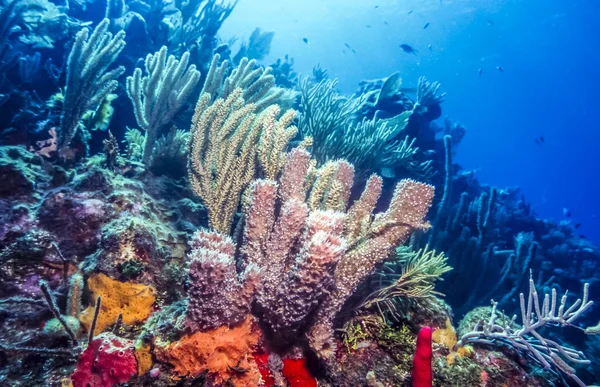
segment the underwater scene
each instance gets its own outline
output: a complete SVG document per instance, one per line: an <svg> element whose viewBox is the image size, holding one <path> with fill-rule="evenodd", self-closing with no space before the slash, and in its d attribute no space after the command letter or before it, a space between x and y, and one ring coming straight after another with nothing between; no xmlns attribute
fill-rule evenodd
<svg viewBox="0 0 600 387"><path fill-rule="evenodd" d="M103 387L121 386L242 387L524 387L600 385L600 296L600 195L597 109L600 104L599 5L593 0L279 0L0 0L0 386Z"/></svg>

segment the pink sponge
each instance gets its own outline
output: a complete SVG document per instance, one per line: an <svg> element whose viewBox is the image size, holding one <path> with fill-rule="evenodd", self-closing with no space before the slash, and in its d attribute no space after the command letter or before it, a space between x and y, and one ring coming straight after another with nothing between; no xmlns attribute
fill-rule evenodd
<svg viewBox="0 0 600 387"><path fill-rule="evenodd" d="M132 342L128 340L120 338L111 333L104 333L99 335L94 339L81 355L71 378L74 387L109 387L129 381L132 376L136 374L137 370L137 362L134 352L134 346Z"/></svg>

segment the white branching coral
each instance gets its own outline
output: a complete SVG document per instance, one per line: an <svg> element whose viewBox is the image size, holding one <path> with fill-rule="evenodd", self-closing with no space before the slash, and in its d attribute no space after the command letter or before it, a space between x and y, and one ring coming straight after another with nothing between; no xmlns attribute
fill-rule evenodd
<svg viewBox="0 0 600 387"><path fill-rule="evenodd" d="M562 345L553 340L545 338L537 331L544 326L572 326L579 317L592 306L593 301L589 300L589 285L585 283L583 289L583 299L577 299L570 307L567 303L567 291L560 299L559 303L556 289L552 289L551 295L546 293L541 303L531 274L529 282L529 294L526 302L524 293L520 293L520 303L522 327L514 328L517 315L513 316L512 320L498 321L497 308L498 303L492 300L492 312L488 321L480 321L471 332L467 333L457 342L456 347L474 343L491 345L501 343L511 346L517 350L528 354L537 361L545 368L553 368L569 376L578 385L584 387L587 386L575 375L575 371L567 362L586 364L590 363L582 352Z"/></svg>

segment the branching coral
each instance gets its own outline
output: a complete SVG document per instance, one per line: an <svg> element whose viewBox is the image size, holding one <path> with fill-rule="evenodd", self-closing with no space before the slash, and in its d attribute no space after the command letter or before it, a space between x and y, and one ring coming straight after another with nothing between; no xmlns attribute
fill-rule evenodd
<svg viewBox="0 0 600 387"><path fill-rule="evenodd" d="M259 163L262 170L269 176L275 176L281 167L281 154L295 130L293 127L287 128L294 113L286 113L279 121L274 118L279 110L275 105L258 114L254 113L256 106L245 102L241 96L243 91L237 88L225 100L218 99L210 105L211 95L205 92L199 99L192 122L190 148L188 160L188 174L192 188L195 194L201 197L207 208L210 226L217 231L229 233L235 212L238 208L242 192L255 177L257 173L256 162L257 152L259 152ZM264 132L264 138L259 142L260 134Z"/></svg>
<svg viewBox="0 0 600 387"><path fill-rule="evenodd" d="M220 55L216 54L213 58L203 87L202 94L206 93L210 94L212 101L218 97L226 99L238 88L243 90L242 96L247 103L254 103L256 111L260 111L270 105L277 103L285 94L285 89L274 88L275 82L275 78L272 74L272 68L268 67L264 68L257 65L256 60L250 60L245 57L241 59L237 67L226 77L225 76L230 63L226 60L220 63Z"/></svg>
<svg viewBox="0 0 600 387"><path fill-rule="evenodd" d="M364 119L360 121L354 120L364 101L363 97L345 98L339 96L335 89L338 81L325 79L313 85L307 77L300 81L301 100L304 111L300 118L299 127L303 135L312 136L314 140L312 152L318 162L323 163L331 159L343 158L354 164L359 177L364 178L374 170L383 169L392 171L394 168L403 167L411 171L415 171L420 177L427 178L431 177L431 163L420 163L414 159L419 150L408 137L401 141L395 140L396 136L405 128L412 111L406 111L391 119Z"/></svg>
<svg viewBox="0 0 600 387"><path fill-rule="evenodd" d="M445 93L439 94L438 93L441 86L438 82L428 82L425 77L421 77L418 79L417 92L417 100L415 104L414 110L417 111L420 109L427 109L428 106L437 105L441 104L445 99Z"/></svg>
<svg viewBox="0 0 600 387"><path fill-rule="evenodd" d="M243 42L238 52L233 59L236 64L245 57L251 59L262 60L269 54L271 43L276 32L262 32L260 28L255 28L250 37L248 43Z"/></svg>
<svg viewBox="0 0 600 387"><path fill-rule="evenodd" d="M162 128L171 122L174 116L178 113L197 84L200 78L200 74L195 65L189 65L189 52L185 52L178 61L172 54L167 59L167 49L164 45L156 54L148 54L145 61L146 76L142 77L142 72L141 68L136 68L133 75L127 78L127 92L134 106L134 111L138 125L146 132L143 156L143 163L149 166L153 148Z"/></svg>
<svg viewBox="0 0 600 387"><path fill-rule="evenodd" d="M254 183L252 187L244 237L245 243L242 251L249 265L253 264L263 268L262 280L264 285L257 298L257 304L262 316L276 335L286 338L295 333L296 329L306 324L306 318L327 295L333 284L333 275L336 264L345 250L345 243L341 236L343 221L343 213L315 210L309 214L305 203L296 199L291 199L283 203L279 217L275 218L275 207L277 196L277 185L274 181L259 180Z"/></svg>
<svg viewBox="0 0 600 387"><path fill-rule="evenodd" d="M480 321L473 331L463 335L456 346L461 346L472 343L479 344L496 344L503 343L529 355L545 368L553 368L567 375L579 386L587 386L575 375L575 371L567 362L586 364L590 363L582 352L566 347L552 340L543 337L538 330L545 326L574 326L574 322L586 311L592 306L593 302L588 299L589 287L586 283L583 289L583 299L579 299L569 306L567 302L567 292L562 296L558 305L558 297L556 289L552 289L551 295L545 294L541 306L539 297L532 276L530 276L528 297L526 302L524 293L520 293L520 301L521 317L523 326L518 328L513 327L517 314L509 321L497 321L496 302L492 301L492 312L488 321Z"/></svg>
<svg viewBox="0 0 600 387"><path fill-rule="evenodd" d="M62 150L69 145L75 134L83 115L89 110L95 111L102 101L118 87L117 79L126 70L121 66L107 72L110 66L116 59L125 46L125 31L120 31L114 36L108 31L109 19L104 19L97 26L92 33L86 28L77 33L73 46L67 60L67 73L65 93L61 122L61 129L58 147Z"/></svg>
<svg viewBox="0 0 600 387"><path fill-rule="evenodd" d="M423 222L433 198L434 190L432 186L411 180L402 180L397 185L388 210L372 218L372 211L379 195L381 188L381 180L372 179L367 184L365 191L359 200L348 212L348 218L346 222L346 229L343 235L354 236L348 239L350 245L343 257L337 265L334 278L336 285L331 294L317 314L317 322L309 333L309 338L322 337L328 330L332 336L331 331L334 319L344 303L362 281L375 270L378 265L391 254L396 247L406 241L414 230L429 227ZM318 353L320 348L313 348Z"/></svg>

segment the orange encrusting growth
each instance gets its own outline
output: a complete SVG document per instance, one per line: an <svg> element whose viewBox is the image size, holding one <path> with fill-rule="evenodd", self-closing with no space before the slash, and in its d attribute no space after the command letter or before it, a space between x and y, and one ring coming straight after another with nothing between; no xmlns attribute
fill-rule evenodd
<svg viewBox="0 0 600 387"><path fill-rule="evenodd" d="M91 293L91 299L95 300L97 296L102 296L101 307L96 327L96 334L103 332L106 328L115 323L119 315L122 314L122 322L126 324L133 324L146 320L151 313L153 304L155 303L155 289L151 286L129 282L122 282L112 279L105 274L99 273L91 276L88 280L88 286ZM90 305L80 316L80 321L89 332L94 314L94 306L92 301Z"/></svg>
<svg viewBox="0 0 600 387"><path fill-rule="evenodd" d="M170 363L173 367L173 373L181 377L194 377L207 370L217 386L229 382L238 387L246 387L263 385L261 376L252 354L260 338L260 332L250 315L241 324L233 328L224 326L205 332L198 332L185 336L178 341L172 343L165 347L157 347L155 353L159 360Z"/></svg>

